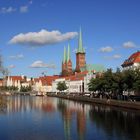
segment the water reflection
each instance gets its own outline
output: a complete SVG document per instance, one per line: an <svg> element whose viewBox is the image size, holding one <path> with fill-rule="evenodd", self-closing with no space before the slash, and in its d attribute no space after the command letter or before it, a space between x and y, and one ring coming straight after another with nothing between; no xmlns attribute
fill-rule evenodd
<svg viewBox="0 0 140 140"><path fill-rule="evenodd" d="M71 140L72 138L71 132L72 130L72 126L73 124L75 128L77 128L78 139L83 140L84 138L85 133L86 129L86 116L85 109L86 109L83 105L83 104L76 103L71 101L60 99L59 98L58 105L58 109L61 113L63 122L64 124L64 131L66 140Z"/></svg>
<svg viewBox="0 0 140 140"><path fill-rule="evenodd" d="M7 107L7 103L6 99L2 96L0 96L0 113L2 114L6 112Z"/></svg>
<svg viewBox="0 0 140 140"><path fill-rule="evenodd" d="M87 140L98 139L109 140L107 139L116 140L140 140L140 112L133 112L125 110L119 110L115 108L112 108L99 105L89 105L82 103L66 100L48 97L42 97L20 96L12 97L7 97L7 107L5 112L5 116L12 116L10 121L8 117L4 119L3 125L5 129L5 135L8 135L10 133L7 133L8 129L5 125L7 120L12 122L8 124L11 129L15 129L15 131L11 133L13 139L18 139L22 135L23 139L33 139L35 140L39 138L41 140L49 139L53 140ZM13 116L16 116L17 122L19 118L19 126L13 126L13 121L16 121ZM0 131L0 140L3 133L2 135ZM0 123L1 121L1 114L0 116Z"/></svg>
<svg viewBox="0 0 140 140"><path fill-rule="evenodd" d="M122 110L118 110L118 108L112 109L108 107L98 106L92 106L92 107L89 112L90 119L92 123L96 123L97 129L103 129L107 135L110 135L114 137L119 137L121 139L126 139L127 136L127 140L130 139L139 140L140 138L140 112L138 112L136 113Z"/></svg>
<svg viewBox="0 0 140 140"><path fill-rule="evenodd" d="M24 96L16 96L18 97L12 96L14 97L8 97L7 108L7 113L22 112L28 112L34 110L39 110L45 112L54 112L56 107L55 106L55 102L52 103L52 99L51 101L50 98L38 97L34 96L36 97Z"/></svg>

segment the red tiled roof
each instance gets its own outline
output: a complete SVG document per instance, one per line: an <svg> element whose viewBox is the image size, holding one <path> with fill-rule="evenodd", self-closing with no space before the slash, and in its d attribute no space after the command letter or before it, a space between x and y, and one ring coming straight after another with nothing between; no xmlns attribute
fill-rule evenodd
<svg viewBox="0 0 140 140"><path fill-rule="evenodd" d="M135 63L140 63L140 51L137 52L133 54L126 60L124 62L122 65L122 67L129 66Z"/></svg>
<svg viewBox="0 0 140 140"><path fill-rule="evenodd" d="M79 77L73 76L75 77L70 77L70 81L77 81L84 80L84 77Z"/></svg>
<svg viewBox="0 0 140 140"><path fill-rule="evenodd" d="M84 76L89 72L87 71L82 71L84 72L77 73L74 75L63 77L57 75L55 76L45 76L37 78L34 78L35 83L36 82L39 82L41 79L42 85L52 85L52 82L57 79L65 78L67 80L73 81L77 81L84 80Z"/></svg>
<svg viewBox="0 0 140 140"><path fill-rule="evenodd" d="M16 80L22 81L22 79L23 81L22 76L10 76L10 80L11 79L14 81L18 81Z"/></svg>
<svg viewBox="0 0 140 140"><path fill-rule="evenodd" d="M74 75L63 77L59 77L61 78L65 78L66 80L75 81L84 80L84 76L87 76L85 75L89 72L88 71L84 71L79 73L75 73L75 75Z"/></svg>
<svg viewBox="0 0 140 140"><path fill-rule="evenodd" d="M34 78L34 82L39 82L39 78Z"/></svg>
<svg viewBox="0 0 140 140"><path fill-rule="evenodd" d="M41 79L42 85L52 85L52 81L53 81L58 78L60 77L58 76L42 76L44 77L35 78L34 80L35 82L39 82Z"/></svg>

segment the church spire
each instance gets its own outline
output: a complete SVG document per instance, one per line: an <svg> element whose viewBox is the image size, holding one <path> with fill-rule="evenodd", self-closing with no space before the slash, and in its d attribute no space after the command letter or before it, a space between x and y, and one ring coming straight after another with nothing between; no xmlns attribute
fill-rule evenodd
<svg viewBox="0 0 140 140"><path fill-rule="evenodd" d="M67 58L66 57L66 49L64 45L64 54L63 59L63 63L65 63Z"/></svg>
<svg viewBox="0 0 140 140"><path fill-rule="evenodd" d="M78 48L77 53L85 53L83 46L82 36L82 32L80 27L79 36Z"/></svg>
<svg viewBox="0 0 140 140"><path fill-rule="evenodd" d="M67 58L67 63L70 59L70 45L68 43L68 47Z"/></svg>

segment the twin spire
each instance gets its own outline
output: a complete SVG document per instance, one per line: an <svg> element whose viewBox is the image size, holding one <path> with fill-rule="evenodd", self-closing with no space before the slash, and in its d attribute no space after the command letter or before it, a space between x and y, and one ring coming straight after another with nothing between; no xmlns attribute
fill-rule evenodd
<svg viewBox="0 0 140 140"><path fill-rule="evenodd" d="M64 52L63 63L68 62L70 59L70 45L68 43L68 49L66 53L66 47L64 47Z"/></svg>
<svg viewBox="0 0 140 140"><path fill-rule="evenodd" d="M85 49L83 47L82 32L80 27L79 35L78 48L76 53L85 53ZM68 50L66 53L66 47L64 47L64 52L63 63L68 62L70 59L70 46L68 43Z"/></svg>
<svg viewBox="0 0 140 140"><path fill-rule="evenodd" d="M78 40L78 47L76 53L76 67L75 72L81 72L81 68L85 68L86 64L85 57L85 51L83 47L82 33L81 28L80 28ZM72 62L70 56L70 45L68 44L67 50L65 46L64 48L64 55L62 65L62 76L69 76L75 73L73 72L72 67Z"/></svg>

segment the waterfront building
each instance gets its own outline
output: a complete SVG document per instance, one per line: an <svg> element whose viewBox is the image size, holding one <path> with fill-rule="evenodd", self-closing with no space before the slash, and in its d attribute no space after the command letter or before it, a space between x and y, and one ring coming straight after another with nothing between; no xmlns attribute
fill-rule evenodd
<svg viewBox="0 0 140 140"><path fill-rule="evenodd" d="M74 80L76 79L69 81L68 90L69 92L78 93L84 92L83 82L82 78L81 80Z"/></svg>
<svg viewBox="0 0 140 140"><path fill-rule="evenodd" d="M95 74L93 72L89 73L88 71L84 71L84 72L77 73L74 75L64 77L60 77L57 79L53 81L52 82L52 92L60 92L57 89L57 84L60 82L65 82L67 87L68 87L68 89L62 92L67 92L72 93L70 92L77 93L89 92L88 89L88 85L87 85L89 82L91 78L95 78Z"/></svg>
<svg viewBox="0 0 140 140"><path fill-rule="evenodd" d="M93 72L89 72L85 75L87 76L84 76L84 92L89 92L88 88L88 84L93 77L95 80L96 76L96 75L95 71L91 71Z"/></svg>
<svg viewBox="0 0 140 140"><path fill-rule="evenodd" d="M4 79L0 78L0 87L4 86L3 85L3 80Z"/></svg>
<svg viewBox="0 0 140 140"><path fill-rule="evenodd" d="M34 78L33 81L33 86L32 87L34 91L43 92L52 92L52 81L53 81L59 77L60 76L42 76L44 77Z"/></svg>
<svg viewBox="0 0 140 140"><path fill-rule="evenodd" d="M56 92L54 93L58 92L57 88L57 84L60 82L66 82L65 78L61 77L63 78L59 78L53 81L52 82L52 92ZM64 92L66 92L65 90ZM66 84L67 86L67 83Z"/></svg>
<svg viewBox="0 0 140 140"><path fill-rule="evenodd" d="M7 76L6 78L5 76L4 82L5 80L4 85L4 86L8 86L6 87L12 86L17 87L20 92L21 86L23 87L27 87L30 86L30 82L29 81L31 80L28 79L27 81L27 77L25 76Z"/></svg>
<svg viewBox="0 0 140 140"><path fill-rule="evenodd" d="M76 75L67 76L63 77L65 76L47 76L36 78L33 79L33 86L32 86L34 91L49 92L53 92L55 93L60 91L57 90L57 86L59 82L65 82L67 87L68 87L68 89L62 92L74 92L76 93L89 92L88 89L88 85L87 85L89 82L91 78L95 78L95 73L93 72L84 71L82 72L74 74Z"/></svg>
<svg viewBox="0 0 140 140"><path fill-rule="evenodd" d="M64 77L57 79L56 80L52 82L52 92L60 92L57 90L57 86L59 82L65 82L67 87L68 87L68 89L62 92L81 92L82 88L83 78L79 78L75 76L70 76L68 77Z"/></svg>
<svg viewBox="0 0 140 140"><path fill-rule="evenodd" d="M140 67L140 51L136 51L138 52L133 53L129 58L125 60L121 66L122 66L124 70L131 69L135 69Z"/></svg>

